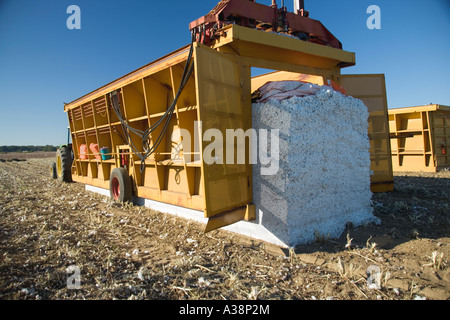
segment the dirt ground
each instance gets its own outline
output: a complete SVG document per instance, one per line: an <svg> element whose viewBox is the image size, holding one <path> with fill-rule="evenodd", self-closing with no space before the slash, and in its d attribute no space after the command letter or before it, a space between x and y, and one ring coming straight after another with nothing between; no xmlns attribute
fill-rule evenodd
<svg viewBox="0 0 450 320"><path fill-rule="evenodd" d="M204 235L202 225L137 206L112 203L105 197L85 191L84 186L76 183L66 184L51 179L49 167L52 160L30 158L25 161L0 162L0 299L156 299L273 300L438 300L450 298L450 270L448 262L450 251L450 171L433 174L397 174L395 178L395 193L373 195L374 213L382 220L381 224L354 228L350 224L340 239L317 238L315 243L288 250L223 231L215 231ZM68 281L79 270L79 289L68 288ZM67 270L71 265L79 269Z"/></svg>
<svg viewBox="0 0 450 320"><path fill-rule="evenodd" d="M54 158L56 153L57 152L52 152L40 151L38 152L18 152L4 153L0 153L0 162L16 162L25 161L25 160L34 158L37 159L50 158Z"/></svg>

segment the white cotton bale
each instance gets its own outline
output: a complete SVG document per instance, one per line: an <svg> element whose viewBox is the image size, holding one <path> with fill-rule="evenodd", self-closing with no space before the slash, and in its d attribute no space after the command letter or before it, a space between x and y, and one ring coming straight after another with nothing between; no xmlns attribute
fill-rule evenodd
<svg viewBox="0 0 450 320"><path fill-rule="evenodd" d="M269 100L263 103L253 103L252 108L253 129L280 129L279 171L274 175L261 176L261 163L253 165L253 198L256 208L257 222L287 245L293 246L314 241L317 236L335 238L340 236L349 222L356 226L380 221L372 214L370 182L370 145L368 137L368 108L359 100L335 91L324 85L316 94L303 97L294 97L284 100Z"/></svg>

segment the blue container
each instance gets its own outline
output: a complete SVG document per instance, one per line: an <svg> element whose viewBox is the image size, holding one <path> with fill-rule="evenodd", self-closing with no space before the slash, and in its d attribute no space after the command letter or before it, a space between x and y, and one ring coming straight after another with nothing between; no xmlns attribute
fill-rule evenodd
<svg viewBox="0 0 450 320"><path fill-rule="evenodd" d="M107 160L111 159L110 152L109 153L109 149L108 147L104 147L100 149L100 153L101 153L102 160Z"/></svg>

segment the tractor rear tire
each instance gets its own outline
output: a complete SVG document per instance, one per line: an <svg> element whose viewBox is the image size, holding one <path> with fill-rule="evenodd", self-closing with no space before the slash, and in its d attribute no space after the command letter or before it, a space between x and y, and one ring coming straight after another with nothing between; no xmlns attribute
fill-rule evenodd
<svg viewBox="0 0 450 320"><path fill-rule="evenodd" d="M131 202L132 198L132 188L131 179L129 175L127 170L123 168L116 168L111 172L110 181L110 195L111 199L123 203L127 202Z"/></svg>
<svg viewBox="0 0 450 320"><path fill-rule="evenodd" d="M56 164L58 178L63 182L68 182L66 183L72 182L72 174L71 169L73 160L72 159L71 148L64 146L60 148L59 148L56 154L57 159Z"/></svg>

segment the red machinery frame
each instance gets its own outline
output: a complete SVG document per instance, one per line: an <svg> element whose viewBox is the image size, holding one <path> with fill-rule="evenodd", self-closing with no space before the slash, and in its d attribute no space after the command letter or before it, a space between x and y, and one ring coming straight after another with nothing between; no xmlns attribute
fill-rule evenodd
<svg viewBox="0 0 450 320"><path fill-rule="evenodd" d="M304 10L302 0L300 3L300 9L295 13L288 12L285 6L279 8L276 3L276 0L272 0L272 5L268 6L257 3L253 0L221 0L213 10L206 15L190 23L189 27L191 31L195 33L196 41L206 44L208 44L215 39L220 29L229 24L236 24L247 27L255 28L267 31L279 32L298 37L299 39L332 47L342 49L342 44L328 29L323 26L321 22L309 18L309 13Z"/></svg>

